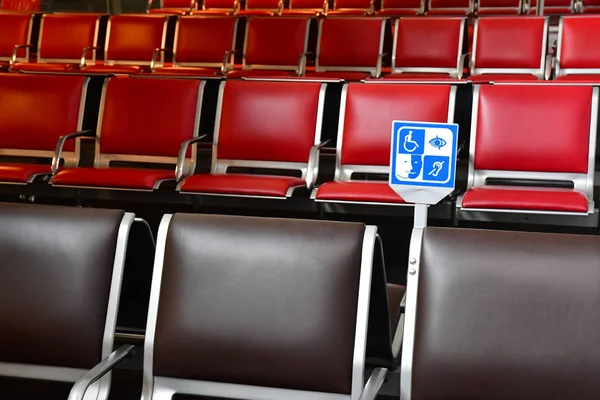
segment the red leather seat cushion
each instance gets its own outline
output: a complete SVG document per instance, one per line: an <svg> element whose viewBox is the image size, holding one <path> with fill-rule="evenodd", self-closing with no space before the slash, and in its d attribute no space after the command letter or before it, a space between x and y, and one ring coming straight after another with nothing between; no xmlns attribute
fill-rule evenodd
<svg viewBox="0 0 600 400"><path fill-rule="evenodd" d="M233 174L200 174L191 176L184 181L180 189L181 192L224 194L256 196L285 197L289 189L295 187L305 187L306 183L304 179L293 177L255 175Z"/></svg>
<svg viewBox="0 0 600 400"><path fill-rule="evenodd" d="M540 80L535 76L530 74L482 74L480 75L473 75L469 77L469 80L476 83L481 83L495 81L536 81Z"/></svg>
<svg viewBox="0 0 600 400"><path fill-rule="evenodd" d="M343 9L341 10L332 10L328 11L328 15L352 15L363 16L368 15L368 10L360 9Z"/></svg>
<svg viewBox="0 0 600 400"><path fill-rule="evenodd" d="M588 198L581 192L569 189L549 188L527 188L505 187L479 187L468 190L464 196L462 206L464 208L527 210L545 211L572 212L586 213L588 210Z"/></svg>
<svg viewBox="0 0 600 400"><path fill-rule="evenodd" d="M51 174L51 165L22 164L14 163L4 163L0 165L0 182L13 182L26 183L35 174Z"/></svg>
<svg viewBox="0 0 600 400"><path fill-rule="evenodd" d="M159 67L161 68L156 68L152 74L162 76L174 76L207 77L216 77L220 74L219 70L212 68L185 67Z"/></svg>
<svg viewBox="0 0 600 400"><path fill-rule="evenodd" d="M416 15L416 10L412 9L384 9L377 12L377 15L382 16L405 16Z"/></svg>
<svg viewBox="0 0 600 400"><path fill-rule="evenodd" d="M320 186L316 195L316 200L338 201L362 203L363 202L390 203L401 204L406 203L400 196L390 188L387 182L367 182L355 181L353 182L327 182Z"/></svg>
<svg viewBox="0 0 600 400"><path fill-rule="evenodd" d="M330 71L325 72L310 72L305 74L306 77L311 78L335 78L347 81L361 81L370 77L371 77L371 74L364 72L352 72Z"/></svg>
<svg viewBox="0 0 600 400"><path fill-rule="evenodd" d="M600 82L600 74L572 74L570 75L560 76L556 78L556 80L561 81L570 81L585 82L596 83Z"/></svg>
<svg viewBox="0 0 600 400"><path fill-rule="evenodd" d="M441 15L439 16L448 15L465 15L468 13L468 9L464 8L459 8L451 9L453 8L449 8L447 9L431 9L427 11L428 16L429 15Z"/></svg>
<svg viewBox="0 0 600 400"><path fill-rule="evenodd" d="M139 73L143 69L139 66L125 65L112 65L114 66L106 65L90 65L81 69L81 72L87 73L102 74L112 74L110 73L119 74L132 74Z"/></svg>
<svg viewBox="0 0 600 400"><path fill-rule="evenodd" d="M447 81L451 82L456 81L459 79L450 77L450 75L443 73L394 73L383 76L383 79L406 80L422 80Z"/></svg>
<svg viewBox="0 0 600 400"><path fill-rule="evenodd" d="M227 74L227 78L233 78L254 77L285 77L293 75L291 71L279 70L270 70L264 69L266 70L238 70L232 71Z"/></svg>
<svg viewBox="0 0 600 400"><path fill-rule="evenodd" d="M151 14L184 14L190 12L189 8L185 9L169 8L158 8L156 9L150 9L149 12Z"/></svg>
<svg viewBox="0 0 600 400"><path fill-rule="evenodd" d="M17 63L11 68L14 70L26 71L37 72L66 72L72 69L74 65L68 64L42 63Z"/></svg>
<svg viewBox="0 0 600 400"><path fill-rule="evenodd" d="M156 170L144 169L122 168L70 168L59 171L52 180L52 184L57 185L94 187L119 188L152 190L157 181L164 180L175 180L174 172L170 170Z"/></svg>
<svg viewBox="0 0 600 400"><path fill-rule="evenodd" d="M251 10L241 10L236 13L236 15L241 16L271 16L275 15L277 11L275 10L249 9Z"/></svg>

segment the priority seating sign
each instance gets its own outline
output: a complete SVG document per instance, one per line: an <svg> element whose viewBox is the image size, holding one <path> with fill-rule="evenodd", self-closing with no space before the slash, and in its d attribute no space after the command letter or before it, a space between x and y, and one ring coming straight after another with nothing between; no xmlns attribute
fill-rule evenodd
<svg viewBox="0 0 600 400"><path fill-rule="evenodd" d="M458 125L449 123L433 123L402 121L393 121L392 130L389 184L391 188L403 198L406 202L420 204L436 204L454 190L458 140Z"/></svg>

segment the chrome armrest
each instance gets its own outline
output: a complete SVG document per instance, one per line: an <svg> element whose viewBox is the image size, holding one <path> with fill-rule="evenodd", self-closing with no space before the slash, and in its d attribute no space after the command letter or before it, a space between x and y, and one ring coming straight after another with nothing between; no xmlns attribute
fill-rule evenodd
<svg viewBox="0 0 600 400"><path fill-rule="evenodd" d="M402 347L404 328L405 315L406 299L406 292L401 300L400 307L400 313L399 320L397 324L395 332L393 332L392 341L392 353L395 359L400 353L401 345Z"/></svg>
<svg viewBox="0 0 600 400"><path fill-rule="evenodd" d="M221 73L222 75L226 75L229 71L230 69L228 68L230 64L232 65L234 64L233 55L237 53L237 51L235 50L227 50L224 55L223 62L221 66Z"/></svg>
<svg viewBox="0 0 600 400"><path fill-rule="evenodd" d="M86 66L86 57L88 52L91 51L95 51L100 49L100 47L94 46L88 46L83 48L80 63L80 68L82 68Z"/></svg>
<svg viewBox="0 0 600 400"><path fill-rule="evenodd" d="M388 370L385 368L375 368L372 373L367 382L358 400L375 400L385 380Z"/></svg>
<svg viewBox="0 0 600 400"><path fill-rule="evenodd" d="M158 58L158 54L164 53L167 49L165 48L156 48L153 53L152 58L150 64L150 71L153 72L156 66L157 58Z"/></svg>
<svg viewBox="0 0 600 400"><path fill-rule="evenodd" d="M189 14L192 15L194 10L198 9L197 8L197 1L195 0L190 0L190 7Z"/></svg>
<svg viewBox="0 0 600 400"><path fill-rule="evenodd" d="M457 77L458 79L462 79L464 71L464 69L467 65L466 60L468 59L466 58L470 56L470 53L465 53L460 56L458 66L458 71ZM468 65L470 72L474 66L474 61L471 59L469 59Z"/></svg>
<svg viewBox="0 0 600 400"><path fill-rule="evenodd" d="M107 373L109 372L133 350L134 346L132 345L123 345L113 352L78 380L75 383L69 395L68 400L83 400L87 389L94 383L100 379Z"/></svg>
<svg viewBox="0 0 600 400"><path fill-rule="evenodd" d="M309 159L307 168L306 183L308 189L311 189L315 184L318 176L319 164L319 155L320 149L329 143L329 139L317 145L312 146L309 155Z"/></svg>
<svg viewBox="0 0 600 400"><path fill-rule="evenodd" d="M32 48L34 47L30 44L23 44L19 45L15 45L12 52L11 58L9 64L12 67L16 62L18 50L26 48Z"/></svg>
<svg viewBox="0 0 600 400"><path fill-rule="evenodd" d="M327 16L329 9L329 2L328 0L324 0L323 7L323 11L322 15L325 16Z"/></svg>
<svg viewBox="0 0 600 400"><path fill-rule="evenodd" d="M150 13L149 12L152 6L153 2L153 0L147 0L147 4L146 13Z"/></svg>
<svg viewBox="0 0 600 400"><path fill-rule="evenodd" d="M202 136L195 137L185 141L181 144L178 156L175 172L175 176L177 183L183 178L184 174L184 167L186 156L187 150L190 145L198 142L208 135L200 135Z"/></svg>
<svg viewBox="0 0 600 400"><path fill-rule="evenodd" d="M52 161L51 168L51 172L54 176L58 170L60 166L60 161L63 148L66 141L73 138L82 137L95 137L91 133L89 129L84 131L80 131L61 136L58 140L55 151Z"/></svg>
<svg viewBox="0 0 600 400"><path fill-rule="evenodd" d="M573 9L575 13L583 13L584 11L584 5L582 0L575 0Z"/></svg>
<svg viewBox="0 0 600 400"><path fill-rule="evenodd" d="M307 56L312 52L308 51L301 54L300 55L297 70L296 69L297 76L304 76L304 75L306 71L307 60Z"/></svg>
<svg viewBox="0 0 600 400"><path fill-rule="evenodd" d="M239 0L235 0L233 8L233 14L237 14L237 12L239 12L241 8L241 1Z"/></svg>
<svg viewBox="0 0 600 400"><path fill-rule="evenodd" d="M382 73L383 61L383 57L387 56L390 53L385 52L378 55L377 65L376 70L375 76L376 78L380 78Z"/></svg>
<svg viewBox="0 0 600 400"><path fill-rule="evenodd" d="M550 54L546 56L544 74L544 78L545 80L549 80L551 76L553 68L556 62L556 58Z"/></svg>
<svg viewBox="0 0 600 400"><path fill-rule="evenodd" d="M279 0L277 8L275 15L280 16L282 15L284 8L284 4L283 0Z"/></svg>

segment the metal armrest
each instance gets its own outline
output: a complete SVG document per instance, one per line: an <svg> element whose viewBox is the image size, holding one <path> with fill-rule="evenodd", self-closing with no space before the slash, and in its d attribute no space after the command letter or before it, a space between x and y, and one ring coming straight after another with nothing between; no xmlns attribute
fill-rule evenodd
<svg viewBox="0 0 600 400"><path fill-rule="evenodd" d="M227 50L224 55L223 62L221 68L221 73L222 75L226 75L229 71L228 67L230 63L229 62L231 59L231 64L234 64L233 55L239 53L235 50Z"/></svg>
<svg viewBox="0 0 600 400"><path fill-rule="evenodd" d="M383 57L387 56L390 53L386 52L378 55L378 57L376 71L375 77L378 78L380 78L382 73L383 61Z"/></svg>
<svg viewBox="0 0 600 400"><path fill-rule="evenodd" d="M26 48L32 48L34 47L30 44L23 44L19 45L15 45L12 52L11 58L9 64L12 67L16 62L18 50Z"/></svg>
<svg viewBox="0 0 600 400"><path fill-rule="evenodd" d="M156 66L157 58L158 58L158 54L163 53L168 49L165 48L156 48L153 53L152 58L150 64L150 71L153 72Z"/></svg>
<svg viewBox="0 0 600 400"><path fill-rule="evenodd" d="M377 368L374 369L365 386L359 400L375 400L385 380L388 370L385 368Z"/></svg>
<svg viewBox="0 0 600 400"><path fill-rule="evenodd" d="M113 352L78 380L74 385L69 395L68 400L83 400L83 399L88 388L94 383L100 379L107 373L109 372L133 350L134 346L132 345L123 345Z"/></svg>
<svg viewBox="0 0 600 400"><path fill-rule="evenodd" d="M208 135L202 135L185 141L181 144L178 156L175 172L176 181L179 182L183 178L184 172L184 167L186 156L187 150L190 145L198 142Z"/></svg>
<svg viewBox="0 0 600 400"><path fill-rule="evenodd" d="M283 0L279 0L277 8L275 15L280 16L282 15L284 8L284 4Z"/></svg>
<svg viewBox="0 0 600 400"><path fill-rule="evenodd" d="M147 3L146 13L150 13L149 12L152 6L153 2L153 0L148 0Z"/></svg>
<svg viewBox="0 0 600 400"><path fill-rule="evenodd" d="M328 144L330 140L329 139L319 144L312 146L309 155L309 160L308 162L306 180L307 188L310 189L315 185L318 176L319 164L319 153L321 148Z"/></svg>
<svg viewBox="0 0 600 400"><path fill-rule="evenodd" d="M301 54L299 58L298 67L296 72L298 77L299 76L303 76L304 75L306 71L307 57L312 52L308 51Z"/></svg>
<svg viewBox="0 0 600 400"><path fill-rule="evenodd" d="M190 0L190 7L189 14L192 15L194 10L198 9L197 8L197 1L195 0Z"/></svg>
<svg viewBox="0 0 600 400"><path fill-rule="evenodd" d="M404 326L405 317L406 297L406 292L401 300L400 307L400 313L399 320L397 324L395 332L393 332L392 341L392 354L396 359L399 355L403 340Z"/></svg>
<svg viewBox="0 0 600 400"><path fill-rule="evenodd" d="M95 137L92 135L90 130L84 130L86 131L81 131L61 136L58 140L55 151L52 161L51 168L52 175L56 174L60 166L60 161L62 153L63 148L66 141L73 138L82 137Z"/></svg>
<svg viewBox="0 0 600 400"><path fill-rule="evenodd" d="M467 62L466 64L467 57L470 57L470 53L465 53L461 55L459 59L458 72L457 79L462 79L465 66L466 68L467 66ZM472 70L474 66L474 60L471 58L469 58L468 65L469 70L472 71Z"/></svg>
<svg viewBox="0 0 600 400"><path fill-rule="evenodd" d="M553 68L556 62L556 58L555 57L551 55L547 55L546 58L545 63L544 78L545 80L549 80L551 76Z"/></svg>
<svg viewBox="0 0 600 400"><path fill-rule="evenodd" d="M83 48L80 63L80 68L84 68L86 65L86 57L88 52L91 51L95 51L100 49L100 47L94 46L88 46Z"/></svg>
<svg viewBox="0 0 600 400"><path fill-rule="evenodd" d="M324 0L323 7L323 11L322 15L325 16L327 16L329 9L329 2L328 0Z"/></svg>

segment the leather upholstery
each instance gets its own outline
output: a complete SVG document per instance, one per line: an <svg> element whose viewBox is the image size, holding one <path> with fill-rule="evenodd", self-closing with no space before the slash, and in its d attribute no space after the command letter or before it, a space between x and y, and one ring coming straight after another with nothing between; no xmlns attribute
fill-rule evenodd
<svg viewBox="0 0 600 400"><path fill-rule="evenodd" d="M154 375L191 379L346 394L350 393L352 361L364 225L333 222L188 214L176 214L171 221L167 238L154 349Z"/></svg>
<svg viewBox="0 0 600 400"><path fill-rule="evenodd" d="M193 77L216 78L220 76L220 70L215 68L184 67L158 67L160 68L155 68L152 74L156 76L175 77L180 76Z"/></svg>
<svg viewBox="0 0 600 400"><path fill-rule="evenodd" d="M73 64L55 63L28 63L17 63L13 64L12 69L16 71L39 72L45 72L50 73L55 72L62 73L66 72L75 71Z"/></svg>
<svg viewBox="0 0 600 400"><path fill-rule="evenodd" d="M568 212L588 213L588 200L585 194L571 189L549 188L539 188L503 187L477 187L469 190L464 194L462 208L504 209Z"/></svg>
<svg viewBox="0 0 600 400"><path fill-rule="evenodd" d="M385 0L382 2L381 9L378 13L378 15L414 15L421 7L421 0Z"/></svg>
<svg viewBox="0 0 600 400"><path fill-rule="evenodd" d="M123 211L16 204L3 204L0 208L0 257L3 261L0 273L0 362L8 362L89 369L100 361L103 335L119 225L124 215Z"/></svg>
<svg viewBox="0 0 600 400"><path fill-rule="evenodd" d="M28 35L30 30L30 26L31 14L22 13L0 13L0 59L3 59L7 61L11 58L15 45L24 45L29 43ZM17 53L17 58L22 58L26 56L26 49L20 49Z"/></svg>
<svg viewBox="0 0 600 400"><path fill-rule="evenodd" d="M363 80L368 79L371 75L365 72L353 72L331 71L327 71L323 72L309 72L304 75L308 78L315 79L340 79L349 82L359 82Z"/></svg>
<svg viewBox="0 0 600 400"><path fill-rule="evenodd" d="M442 18L412 17L400 18L396 32L396 44L394 68L457 68L458 60L462 52L461 34L466 35L462 28L463 18L451 17Z"/></svg>
<svg viewBox="0 0 600 400"><path fill-rule="evenodd" d="M148 65L152 58L155 49L163 47L162 42L163 35L165 35L165 16L159 15L115 15L110 18L109 24L110 30L107 34L107 60L138 62Z"/></svg>
<svg viewBox="0 0 600 400"><path fill-rule="evenodd" d="M505 86L481 85L479 94L479 98L474 167L479 170L531 171L548 172L587 173L588 165L592 88L584 86L567 86L533 85L527 86L509 85ZM534 147L521 146L520 143L537 143Z"/></svg>
<svg viewBox="0 0 600 400"><path fill-rule="evenodd" d="M81 76L62 76L11 74L2 74L0 78L0 148L7 149L40 150L54 151L59 137L77 131L82 93L85 78ZM64 151L74 151L74 140L69 140L64 147Z"/></svg>
<svg viewBox="0 0 600 400"><path fill-rule="evenodd" d="M512 14L516 15L520 13L521 8L521 4L520 0L479 0L477 10L477 15Z"/></svg>
<svg viewBox="0 0 600 400"><path fill-rule="evenodd" d="M331 10L333 15L334 14L363 15L364 15L370 10L371 2L370 0L334 0L334 8Z"/></svg>
<svg viewBox="0 0 600 400"><path fill-rule="evenodd" d="M40 49L39 54L40 58L45 59L66 59L73 60L73 63L79 64L83 49L86 47L93 47L96 34L96 27L99 18L97 15L69 14L47 14L42 17L42 22L40 38L38 45ZM91 51L87 56L91 64Z"/></svg>
<svg viewBox="0 0 600 400"><path fill-rule="evenodd" d="M273 12L276 12L278 8L279 0L247 0L245 3L245 7L248 12L264 10L269 10Z"/></svg>
<svg viewBox="0 0 600 400"><path fill-rule="evenodd" d="M589 32L596 32L600 27L600 19L596 17L575 17L567 16L562 19L562 41L559 45L561 49L560 56L560 69L566 69L589 68L600 68L600 52L598 46L594 45L596 37Z"/></svg>
<svg viewBox="0 0 600 400"><path fill-rule="evenodd" d="M0 6L0 9L4 11L40 11L41 0L3 0Z"/></svg>
<svg viewBox="0 0 600 400"><path fill-rule="evenodd" d="M572 13L571 0L549 0L544 2L544 15L568 14ZM537 0L530 0L530 8L529 13L534 15L536 12Z"/></svg>
<svg viewBox="0 0 600 400"><path fill-rule="evenodd" d="M97 64L87 66L81 69L81 71L87 74L136 74L142 72L142 67L135 65L115 65Z"/></svg>
<svg viewBox="0 0 600 400"><path fill-rule="evenodd" d="M427 15L466 15L469 11L470 1L468 0L429 0Z"/></svg>
<svg viewBox="0 0 600 400"><path fill-rule="evenodd" d="M556 80L561 81L570 81L585 82L589 82L593 84L600 82L600 74L569 74L571 75L566 75L557 77Z"/></svg>
<svg viewBox="0 0 600 400"><path fill-rule="evenodd" d="M176 179L173 170L136 169L130 168L70 168L59 171L52 179L53 185L82 186L135 189L152 190L155 184L159 181Z"/></svg>
<svg viewBox="0 0 600 400"><path fill-rule="evenodd" d="M33 176L37 174L50 174L51 170L50 165L23 164L21 163L4 163L0 163L0 182L5 182L26 183Z"/></svg>
<svg viewBox="0 0 600 400"><path fill-rule="evenodd" d="M215 17L209 18L203 17L185 16L179 18L177 29L177 40L175 46L175 64L180 63L194 63L203 64L222 63L226 52L231 51L233 46L236 23L236 18L232 17Z"/></svg>
<svg viewBox="0 0 600 400"><path fill-rule="evenodd" d="M291 14L298 13L309 16L318 14L323 12L323 6L324 2L321 0L290 0L289 5L289 9L284 9L284 14L288 13Z"/></svg>
<svg viewBox="0 0 600 400"><path fill-rule="evenodd" d="M546 17L528 17L521 16L513 18L499 17L488 17L479 19L475 41L474 58L475 68L520 69L540 69L545 61L545 54L546 50L543 45L543 40L546 35L545 25ZM517 71L507 71L504 73L520 73Z"/></svg>
<svg viewBox="0 0 600 400"><path fill-rule="evenodd" d="M451 78L449 74L439 73L420 73L404 72L402 73L395 73L384 75L383 79L401 80L426 81L446 81L449 83L457 82L457 78Z"/></svg>
<svg viewBox="0 0 600 400"><path fill-rule="evenodd" d="M281 197L285 197L290 188L299 187L306 187L306 181L297 177L233 174L199 174L187 178L183 183L180 189L181 192L210 193L215 194L228 194L258 196Z"/></svg>
<svg viewBox="0 0 600 400"><path fill-rule="evenodd" d="M217 15L223 15L228 14L233 12L235 1L233 0L203 0L203 9L198 12L194 12L201 14L203 13Z"/></svg>
<svg viewBox="0 0 600 400"><path fill-rule="evenodd" d="M600 306L600 270L597 263L600 258L600 242L597 236L568 235L487 230L454 229L426 227L424 234L420 262L412 382L412 399L526 400L567 398L589 400L600 397L600 348L597 344L600 321L597 317Z"/></svg>
<svg viewBox="0 0 600 400"><path fill-rule="evenodd" d="M487 83L496 81L509 82L532 81L537 81L540 79L535 76L530 74L514 74L509 73L505 74L483 74L469 75L468 80L476 84Z"/></svg>
<svg viewBox="0 0 600 400"><path fill-rule="evenodd" d="M318 53L317 68L326 67L354 67L358 71L376 68L380 49L380 43L385 31L385 19L376 17L371 18L347 17L345 18L328 18L320 21L320 41L318 45Z"/></svg>
<svg viewBox="0 0 600 400"><path fill-rule="evenodd" d="M390 188L387 182L363 181L352 181L350 182L327 182L321 185L318 190L316 196L316 200L331 201L365 202L384 203L405 203L401 196L399 195Z"/></svg>

